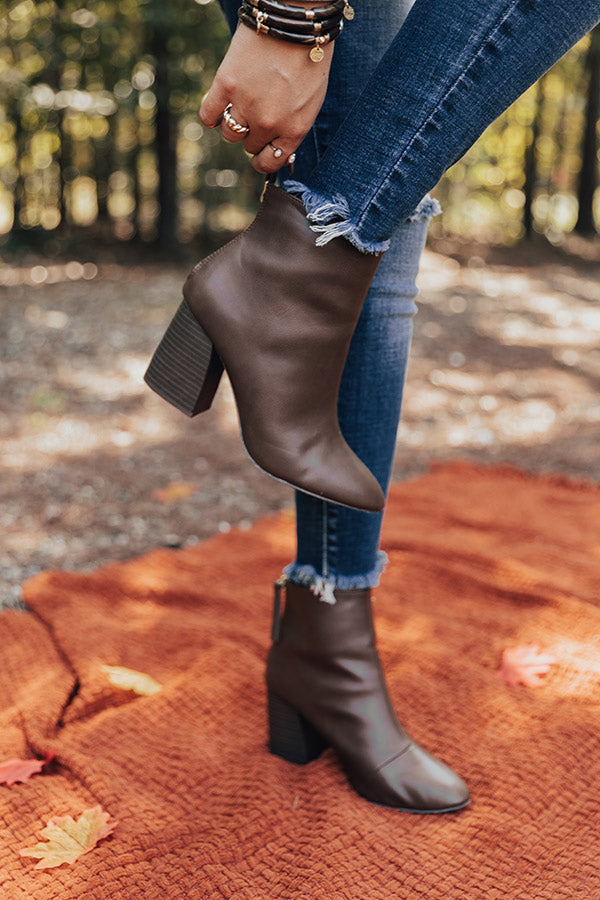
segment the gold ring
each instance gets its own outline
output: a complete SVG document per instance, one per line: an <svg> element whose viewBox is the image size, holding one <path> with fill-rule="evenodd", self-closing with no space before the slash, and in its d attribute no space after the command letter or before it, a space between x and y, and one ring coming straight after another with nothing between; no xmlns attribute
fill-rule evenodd
<svg viewBox="0 0 600 900"><path fill-rule="evenodd" d="M230 112L233 103L229 103L223 112L222 116L229 128L230 128L235 132L239 134L247 134L250 130L249 126L244 126L237 122Z"/></svg>

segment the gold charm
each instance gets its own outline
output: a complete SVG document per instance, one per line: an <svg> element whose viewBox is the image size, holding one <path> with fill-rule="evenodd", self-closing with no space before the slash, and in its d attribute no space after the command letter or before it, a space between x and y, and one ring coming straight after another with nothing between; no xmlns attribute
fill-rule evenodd
<svg viewBox="0 0 600 900"><path fill-rule="evenodd" d="M351 5L347 1L343 11L343 15L346 20L350 21L354 19L355 15L355 11Z"/></svg>
<svg viewBox="0 0 600 900"><path fill-rule="evenodd" d="M324 58L324 53L322 49L319 45L315 45L310 51L309 55L311 60L316 63L321 62Z"/></svg>

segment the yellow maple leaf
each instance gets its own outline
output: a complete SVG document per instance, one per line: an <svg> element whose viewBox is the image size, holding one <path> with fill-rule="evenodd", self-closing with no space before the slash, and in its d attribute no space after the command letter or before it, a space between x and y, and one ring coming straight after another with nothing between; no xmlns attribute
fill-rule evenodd
<svg viewBox="0 0 600 900"><path fill-rule="evenodd" d="M140 695L151 695L156 693L161 690L161 685L148 674L124 667L115 666L101 665L102 670L107 673L108 679L111 684L124 690L131 690Z"/></svg>
<svg viewBox="0 0 600 900"><path fill-rule="evenodd" d="M66 863L72 864L81 856L93 849L100 840L112 833L118 822L108 824L109 814L102 810L101 805L84 811L76 821L69 815L50 819L40 834L47 842L40 842L33 847L25 848L18 851L22 857L31 857L39 859L35 869L56 867Z"/></svg>
<svg viewBox="0 0 600 900"><path fill-rule="evenodd" d="M187 482L173 482L164 487L155 489L152 493L152 499L164 504L170 503L185 499L192 495L196 489L196 484Z"/></svg>

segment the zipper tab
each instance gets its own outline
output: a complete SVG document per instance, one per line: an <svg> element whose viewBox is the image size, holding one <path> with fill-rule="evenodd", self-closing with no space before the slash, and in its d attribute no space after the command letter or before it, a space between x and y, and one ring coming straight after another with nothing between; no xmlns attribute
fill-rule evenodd
<svg viewBox="0 0 600 900"><path fill-rule="evenodd" d="M274 643L278 643L281 635L281 592L287 582L287 575L282 575L274 584L274 600L271 638Z"/></svg>

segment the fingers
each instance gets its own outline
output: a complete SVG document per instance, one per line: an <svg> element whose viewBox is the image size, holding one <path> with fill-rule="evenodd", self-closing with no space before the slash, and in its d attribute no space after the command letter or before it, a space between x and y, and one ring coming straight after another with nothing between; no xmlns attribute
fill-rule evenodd
<svg viewBox="0 0 600 900"><path fill-rule="evenodd" d="M228 111L228 121L224 117L224 112L229 106L234 89L226 80L217 74L210 89L202 101L199 113L200 119L205 126L212 128L220 126L223 137L229 142L234 143L242 142L247 153L253 155L252 165L259 172L266 174L278 171L283 166L301 141L297 140L292 144L290 137L284 138L274 137L273 123L261 122L254 124L249 131L237 131L233 126L237 124L245 129L249 124L241 112L237 111L234 103Z"/></svg>
<svg viewBox="0 0 600 900"><path fill-rule="evenodd" d="M275 142L274 133L273 129L255 125L244 139L244 149L248 154L255 155L261 152L268 144L271 141Z"/></svg>
<svg viewBox="0 0 600 900"><path fill-rule="evenodd" d="M289 164L289 160L296 148L285 144L285 141L274 139L253 156L252 165L259 173L268 174L278 171L283 166Z"/></svg>
<svg viewBox="0 0 600 900"><path fill-rule="evenodd" d="M233 108L228 101L221 100L217 102L216 98L211 96L210 90L202 104L199 114L201 120L208 128L216 128L220 123L222 135L225 140L234 143L246 140L250 136L247 127L247 123L243 117L235 113ZM220 92L216 97L222 97L224 93ZM264 138L260 146L264 146Z"/></svg>
<svg viewBox="0 0 600 900"><path fill-rule="evenodd" d="M247 122L244 117L234 112L233 107L228 104L225 108L222 114L221 130L223 138L229 142L235 143L244 141L249 135L249 130Z"/></svg>
<svg viewBox="0 0 600 900"><path fill-rule="evenodd" d="M248 123L243 116L232 107L228 111L229 123L224 117L225 110L229 107L234 91L234 85L230 84L227 78L223 76L218 72L210 89L203 99L199 112L199 117L203 124L210 128L215 128L220 124L223 137L228 141L234 143L243 141L249 137L249 132L245 130L237 130L233 125L238 125L242 128L247 128ZM265 138L260 146L262 147L268 138Z"/></svg>
<svg viewBox="0 0 600 900"><path fill-rule="evenodd" d="M229 101L225 87L219 79L215 78L210 89L203 99L199 112L200 119L204 125L210 128L215 128L221 122L223 111L229 103Z"/></svg>

